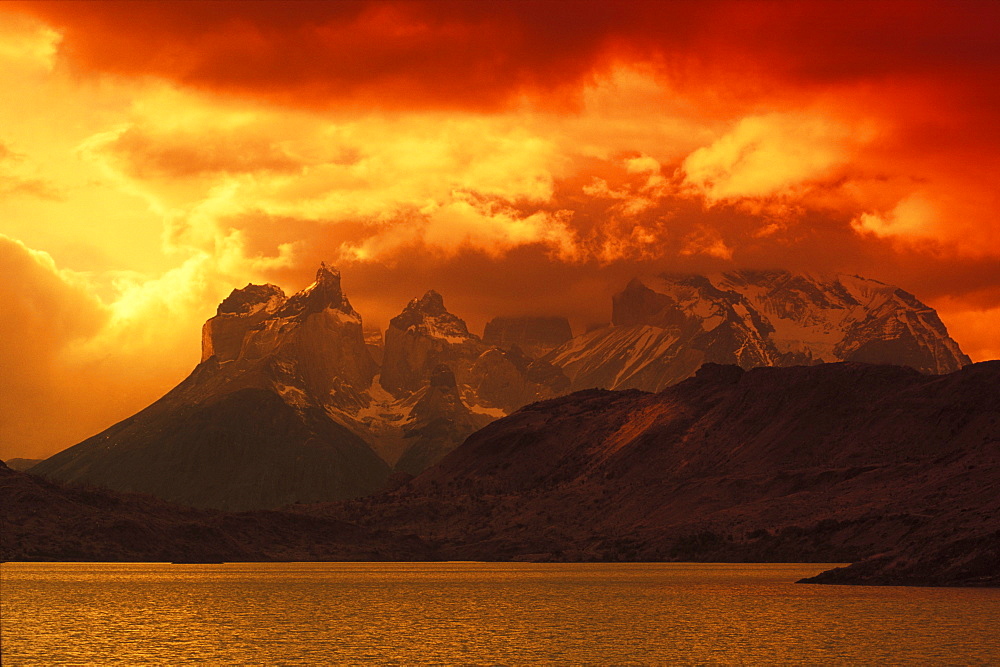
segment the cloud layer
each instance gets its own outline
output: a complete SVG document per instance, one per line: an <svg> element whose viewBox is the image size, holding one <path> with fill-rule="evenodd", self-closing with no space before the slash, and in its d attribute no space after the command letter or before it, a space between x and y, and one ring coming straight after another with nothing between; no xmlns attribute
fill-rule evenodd
<svg viewBox="0 0 1000 667"><path fill-rule="evenodd" d="M476 329L494 314L566 314L577 330L609 318L610 296L635 275L671 270L713 271L746 266L857 273L900 285L940 308L946 323L972 358L996 357L1000 307L1000 197L993 181L1000 168L1000 53L995 38L1000 12L996 3L572 2L8 3L0 8L0 84L22 103L0 109L0 230L5 271L4 298L19 304L0 341L0 354L13 372L0 405L0 456L50 453L132 413L181 378L197 359L199 326L228 291L249 281L274 281L290 292L307 284L320 259L340 264L351 299L369 323L381 327L412 297L433 287Z"/></svg>

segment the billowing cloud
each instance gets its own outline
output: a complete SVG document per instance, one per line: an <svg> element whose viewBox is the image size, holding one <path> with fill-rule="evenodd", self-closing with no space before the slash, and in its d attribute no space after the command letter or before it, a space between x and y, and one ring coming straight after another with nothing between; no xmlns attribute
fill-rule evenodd
<svg viewBox="0 0 1000 667"><path fill-rule="evenodd" d="M59 271L48 254L32 250L10 238L0 234L0 263L4 268L4 278L0 283L0 303L4 304L4 314L0 321L0 366L5 370L0 389L0 447L9 448L18 445L26 450L52 437L52 422L37 419L37 415L49 413L52 408L60 407L59 380L61 358L69 346L96 333L108 318L107 310L89 291L85 282L70 274Z"/></svg>
<svg viewBox="0 0 1000 667"><path fill-rule="evenodd" d="M370 324L382 325L423 290L437 288L476 331L494 314L565 314L577 329L609 318L610 296L632 277L664 270L719 271L741 266L858 273L898 284L934 304L973 358L996 356L995 322L1000 304L1000 232L995 174L1000 171L1000 54L995 37L997 3L817 2L446 2L5 3L0 9L0 86L19 104L0 106L0 233L5 234L5 294L20 294L18 322L5 324L1 351L33 391L11 396L0 418L12 453L48 453L137 410L185 374L197 359L199 325L233 286L272 281L291 291L308 283L320 259L340 264L352 301ZM39 311L63 318L45 333Z"/></svg>
<svg viewBox="0 0 1000 667"><path fill-rule="evenodd" d="M827 181L836 175L837 170L844 167L858 151L857 146L866 142L868 130L846 127L824 116L802 116L790 114L771 114L766 116L750 116L741 119L732 130L709 145L695 150L685 159L682 167L688 183L701 190L710 201L726 199L755 198L790 194L814 181Z"/></svg>

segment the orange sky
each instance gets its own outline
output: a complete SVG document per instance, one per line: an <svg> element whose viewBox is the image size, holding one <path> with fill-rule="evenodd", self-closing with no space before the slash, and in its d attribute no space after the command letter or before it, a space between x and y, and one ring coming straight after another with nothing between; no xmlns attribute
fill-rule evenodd
<svg viewBox="0 0 1000 667"><path fill-rule="evenodd" d="M269 3L0 3L0 264L0 369L0 458L49 455L142 408L180 380L199 360L200 326L232 287L269 280L291 292L307 284L321 259L340 266L351 301L371 325L382 327L411 298L432 287L476 330L497 314L565 314L577 330L609 318L610 296L634 276L665 270L723 270L740 266L852 272L900 285L938 309L953 335L974 360L1000 357L1000 187L1000 7L999 3L425 2Z"/></svg>

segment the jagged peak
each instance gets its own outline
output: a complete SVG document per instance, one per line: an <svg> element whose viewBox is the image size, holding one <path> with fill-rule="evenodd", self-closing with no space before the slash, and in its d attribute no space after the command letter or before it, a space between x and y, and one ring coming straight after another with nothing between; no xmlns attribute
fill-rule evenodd
<svg viewBox="0 0 1000 667"><path fill-rule="evenodd" d="M256 312L271 305L271 310L276 310L286 299L284 292L280 287L269 283L261 285L248 283L246 287L234 289L219 305L217 309L217 315L229 314L244 315Z"/></svg>
<svg viewBox="0 0 1000 667"><path fill-rule="evenodd" d="M335 282L338 290L340 286L341 274L339 270L335 267L328 265L325 261L321 261L320 266L317 270L315 277L315 284L323 284Z"/></svg>
<svg viewBox="0 0 1000 667"><path fill-rule="evenodd" d="M430 336L445 339L451 342L455 342L474 337L469 333L466 323L461 318L447 311L442 295L434 290L428 290L422 297L412 299L400 314L390 320L390 327L405 331L412 328Z"/></svg>
<svg viewBox="0 0 1000 667"><path fill-rule="evenodd" d="M415 310L428 315L439 315L447 312L442 295L431 288L422 297L413 299L407 305L407 310Z"/></svg>
<svg viewBox="0 0 1000 667"><path fill-rule="evenodd" d="M323 261L317 271L315 280L311 285L291 296L278 314L282 317L300 316L320 312L328 308L340 311L360 320L360 317L351 305L341 286L341 274L339 270Z"/></svg>

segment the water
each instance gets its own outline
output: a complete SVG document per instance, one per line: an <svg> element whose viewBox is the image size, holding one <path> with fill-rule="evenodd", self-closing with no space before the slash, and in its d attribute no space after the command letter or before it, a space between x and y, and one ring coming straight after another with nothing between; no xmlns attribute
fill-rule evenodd
<svg viewBox="0 0 1000 667"><path fill-rule="evenodd" d="M154 564L5 564L0 567L0 638L4 665L61 664L481 664L846 663L1000 664L1000 590L940 589L798 585L791 582L828 568L823 565L644 564L337 563L186 565Z"/></svg>

